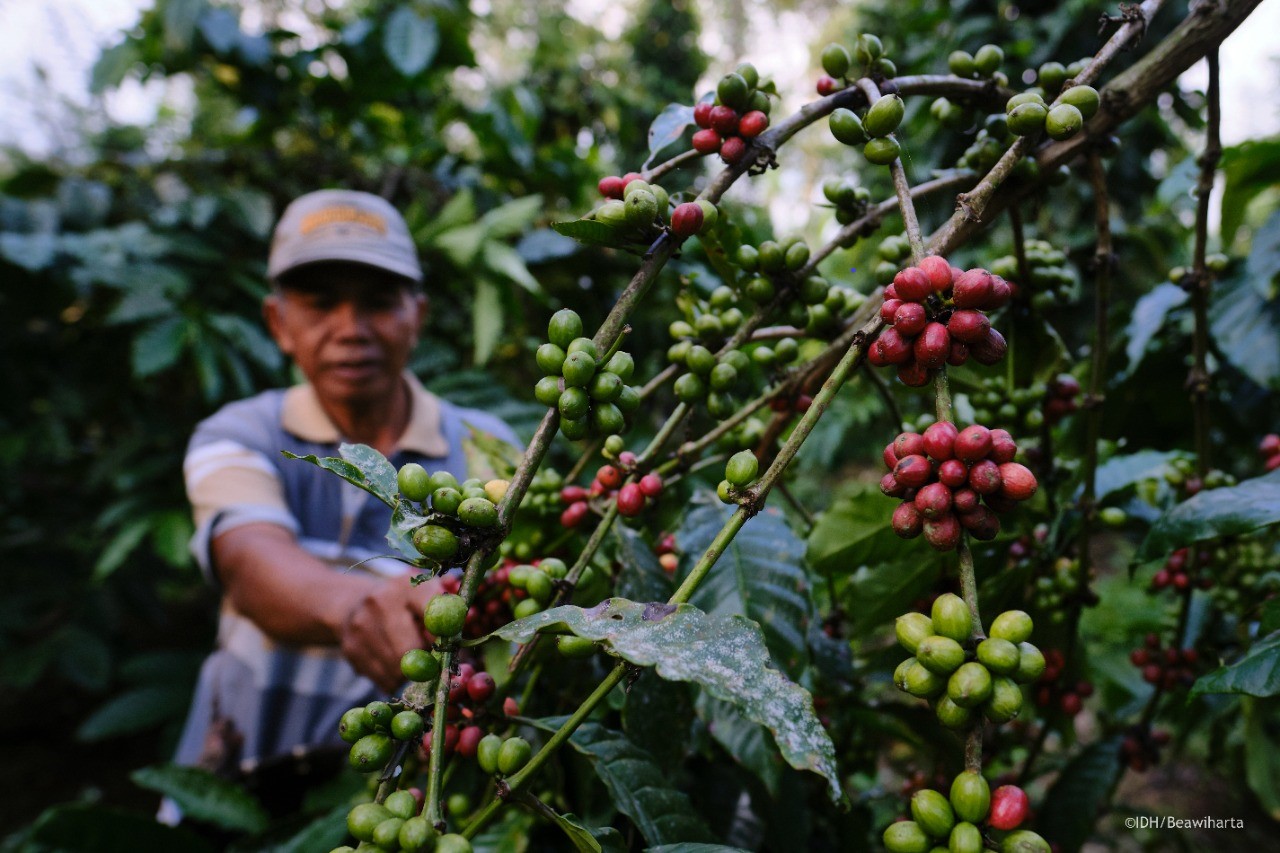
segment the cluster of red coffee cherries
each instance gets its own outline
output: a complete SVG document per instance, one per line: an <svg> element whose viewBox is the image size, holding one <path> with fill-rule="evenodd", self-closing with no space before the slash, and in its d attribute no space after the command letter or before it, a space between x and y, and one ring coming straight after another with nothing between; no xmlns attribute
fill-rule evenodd
<svg viewBox="0 0 1280 853"><path fill-rule="evenodd" d="M1144 646L1132 651L1130 655L1131 662L1141 670L1143 680L1169 691L1179 686L1189 686L1195 682L1195 667L1199 661L1198 652L1193 648L1163 648L1159 635L1150 632L1144 639Z"/></svg>
<svg viewBox="0 0 1280 853"><path fill-rule="evenodd" d="M948 364L959 367L971 358L983 365L991 365L1001 360L1007 352L1007 344L1001 334L993 328L985 312L997 309L1008 303L1012 293L1009 282L983 269L959 270L939 256L928 256L919 265L900 270L885 291L879 316L890 328L883 330L868 351L868 361L875 366L897 366L899 380L910 387L921 387L929 382L930 371Z"/></svg>
<svg viewBox="0 0 1280 853"><path fill-rule="evenodd" d="M1160 749L1170 742L1170 733L1164 730L1154 730L1142 725L1136 725L1129 728L1121 741L1120 752L1121 760L1132 770L1139 773L1144 772L1159 761Z"/></svg>
<svg viewBox="0 0 1280 853"><path fill-rule="evenodd" d="M1280 466L1280 434L1271 433L1265 436L1259 444L1259 452L1263 459L1265 470L1269 472Z"/></svg>
<svg viewBox="0 0 1280 853"><path fill-rule="evenodd" d="M1051 425L1055 425L1070 414L1076 412L1079 406L1078 398L1081 392L1080 382L1073 376L1065 373L1058 376L1048 383L1046 396L1044 400L1043 409L1045 422Z"/></svg>
<svg viewBox="0 0 1280 853"><path fill-rule="evenodd" d="M1186 590L1194 585L1207 590L1213 587L1213 578L1207 573L1201 573L1197 579L1189 569L1190 554L1188 548L1181 548L1174 551L1169 557L1164 567L1155 573L1151 581L1151 589L1156 591L1171 587L1178 591ZM1197 556L1198 569L1203 570L1211 563L1212 554L1205 548Z"/></svg>
<svg viewBox="0 0 1280 853"><path fill-rule="evenodd" d="M487 733L486 729L480 724L491 712L484 706L493 695L496 687L493 677L470 663L464 662L458 665L457 673L451 676L446 714L447 723L444 733L444 750L446 755L457 754L464 758L474 758L480 741ZM503 716L513 716L519 713L518 702L508 696L503 702L502 711ZM424 760L429 757L433 734L428 730L422 738L422 756Z"/></svg>
<svg viewBox="0 0 1280 853"><path fill-rule="evenodd" d="M572 528L580 524L590 513L590 500L615 501L619 514L625 517L634 517L643 512L649 502L659 497L663 489L663 482L659 474L651 472L641 477L637 482L624 484L627 471L636 465L636 455L628 451L618 454L618 465L608 464L601 466L589 487L567 486L561 490L561 501L565 506L560 519L563 527Z"/></svg>
<svg viewBox="0 0 1280 853"><path fill-rule="evenodd" d="M935 551L953 550L958 544L963 530L983 541L994 539L1001 527L995 512L1007 512L1034 495L1038 485L1035 476L1026 466L1013 461L1018 449L1008 431L973 425L961 430L945 420L931 425L922 433L902 433L884 449L883 460L889 471L881 480L882 493L904 500L893 513L892 526L898 536L909 540L922 534Z"/></svg>
<svg viewBox="0 0 1280 853"><path fill-rule="evenodd" d="M1063 653L1058 649L1045 650L1046 668L1038 680L1038 686L1035 693L1035 702L1038 707L1045 708L1056 705L1067 717L1075 717L1082 709L1084 700L1093 695L1094 685L1087 680L1079 680L1073 685L1067 685L1062 679L1065 660Z"/></svg>
<svg viewBox="0 0 1280 853"><path fill-rule="evenodd" d="M741 161L746 152L749 142L769 127L769 117L761 110L751 110L742 114L728 106L704 101L697 104L694 109L694 121L700 129L693 135L692 144L695 150L704 155L718 153L725 163L731 165Z"/></svg>

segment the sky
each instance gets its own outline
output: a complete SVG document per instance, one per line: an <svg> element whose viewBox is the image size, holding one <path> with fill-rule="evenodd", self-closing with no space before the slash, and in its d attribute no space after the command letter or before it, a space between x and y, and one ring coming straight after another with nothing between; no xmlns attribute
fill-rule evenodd
<svg viewBox="0 0 1280 853"><path fill-rule="evenodd" d="M114 42L154 0L0 0L0 117L0 144L18 144L37 155L57 147L58 97L83 106L90 101L87 89L89 71L101 48ZM1268 0L1226 42L1220 52L1223 90L1223 143L1230 145L1246 139L1280 133L1280 100L1273 95L1280 78L1280 39L1280 0ZM762 73L774 75L782 91L794 94L789 107L807 98L815 71L807 63L781 62L771 68L769 56L807 56L818 24L798 13L784 13L776 21L762 2L753 9L750 41ZM105 101L109 114L116 120L144 123L151 118L164 95L160 88L129 83ZM626 24L621 6L610 0L570 0L571 11L609 32ZM1202 87L1208 75L1202 62L1184 75L1184 85ZM712 29L703 32L703 47L717 54L720 39ZM36 67L42 68L49 86L40 85Z"/></svg>

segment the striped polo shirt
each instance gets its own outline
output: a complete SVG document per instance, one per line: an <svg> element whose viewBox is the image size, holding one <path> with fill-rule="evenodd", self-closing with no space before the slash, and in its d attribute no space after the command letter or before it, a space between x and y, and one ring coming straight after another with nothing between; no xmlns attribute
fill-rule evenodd
<svg viewBox="0 0 1280 853"><path fill-rule="evenodd" d="M292 531L301 547L341 571L364 559L355 570L390 576L409 571L408 565L383 556L393 551L385 539L391 510L377 498L308 463L284 457L281 450L299 455L336 456L342 437L322 409L312 386L304 384L284 390L272 390L226 406L199 424L189 444L184 463L185 483L197 527L191 548L208 581L218 588L218 574L209 557L213 537L242 524L268 522ZM225 768L237 750L242 770L272 756L305 751L308 747L340 743L337 727L342 712L382 696L372 682L356 673L333 646L291 646L274 642L222 597L216 649L204 663L175 758L178 764ZM482 453L468 452L473 430L516 445L516 436L504 422L483 412L454 406L428 393L414 375L405 373L412 400L411 418L390 461L397 467L415 460L432 472L444 469L459 478L493 476Z"/></svg>

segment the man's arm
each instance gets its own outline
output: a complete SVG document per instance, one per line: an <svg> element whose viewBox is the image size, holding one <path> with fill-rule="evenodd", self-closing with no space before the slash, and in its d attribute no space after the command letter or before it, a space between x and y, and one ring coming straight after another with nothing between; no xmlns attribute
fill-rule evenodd
<svg viewBox="0 0 1280 853"><path fill-rule="evenodd" d="M234 607L277 642L300 645L339 645L345 658L361 673L389 692L403 682L398 662L405 651L422 646L426 639L422 625L422 614L428 599L440 592L438 580L413 586L407 576L383 580L360 573L337 571L300 547L289 530L271 523L248 523L233 528L214 537L211 549L212 563Z"/></svg>

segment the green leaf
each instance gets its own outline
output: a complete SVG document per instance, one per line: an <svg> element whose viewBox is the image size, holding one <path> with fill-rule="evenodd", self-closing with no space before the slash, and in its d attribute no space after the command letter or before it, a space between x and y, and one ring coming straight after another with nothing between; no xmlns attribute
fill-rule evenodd
<svg viewBox="0 0 1280 853"><path fill-rule="evenodd" d="M841 602L850 619L847 631L849 638L861 638L882 626L890 623L935 584L942 568L942 559L931 553L916 560L904 560L862 569L844 585L840 592Z"/></svg>
<svg viewBox="0 0 1280 853"><path fill-rule="evenodd" d="M150 817L92 804L72 804L55 807L44 812L34 824L32 837L35 842L57 851L73 851L77 853L158 853L165 851L182 851L186 853L215 853L211 843L187 829L158 823Z"/></svg>
<svg viewBox="0 0 1280 853"><path fill-rule="evenodd" d="M744 718L732 704L711 698L704 693L700 695L696 704L698 717L704 721L712 738L726 750L732 759L759 778L771 797L777 797L781 785L783 765L776 750L771 745L764 727Z"/></svg>
<svg viewBox="0 0 1280 853"><path fill-rule="evenodd" d="M440 44L439 31L435 20L418 14L411 6L401 5L388 17L383 34L382 48L387 58L403 77L413 77L429 67L436 55Z"/></svg>
<svg viewBox="0 0 1280 853"><path fill-rule="evenodd" d="M434 218L415 231L415 240L424 243L433 241L439 234L466 224L474 223L477 217L477 212L473 195L469 188L463 188L450 197Z"/></svg>
<svg viewBox="0 0 1280 853"><path fill-rule="evenodd" d="M1275 288L1280 271L1280 209L1272 214L1253 236L1250 252L1246 263L1245 272L1246 281L1264 298L1273 299L1276 295Z"/></svg>
<svg viewBox="0 0 1280 853"><path fill-rule="evenodd" d="M1242 657L1234 663L1199 678L1192 687L1190 699L1202 694L1245 694L1257 697L1268 697L1280 694L1280 630L1254 643Z"/></svg>
<svg viewBox="0 0 1280 853"><path fill-rule="evenodd" d="M643 670L638 678L629 685L621 713L623 731L632 742L650 754L657 763L667 771L673 771L681 765L689 749L693 704L689 696L691 689L687 684L665 680L651 670Z"/></svg>
<svg viewBox="0 0 1280 853"><path fill-rule="evenodd" d="M574 814L560 814L553 809L549 808L545 810L540 810L536 813L550 818L564 833L575 850L579 853L602 853L602 846L591 830L582 825ZM619 835L618 842L622 841Z"/></svg>
<svg viewBox="0 0 1280 853"><path fill-rule="evenodd" d="M199 768L171 764L141 768L130 774L130 779L139 786L171 798L181 809L186 817L225 829L252 833L262 831L269 822L268 815L257 800L236 784Z"/></svg>
<svg viewBox="0 0 1280 853"><path fill-rule="evenodd" d="M1237 232L1245 220L1246 212L1251 201L1259 195L1280 185L1280 139L1251 140L1224 149L1220 165L1225 178L1221 206L1220 234L1223 246L1230 247L1234 243Z"/></svg>
<svg viewBox="0 0 1280 853"><path fill-rule="evenodd" d="M90 94L99 95L118 86L141 58L133 41L125 40L118 44L103 50L92 68L90 83Z"/></svg>
<svg viewBox="0 0 1280 853"><path fill-rule="evenodd" d="M150 529L150 517L141 517L133 520L119 531L102 550L94 566L93 577L94 582L101 582L111 575L129 556L139 545Z"/></svg>
<svg viewBox="0 0 1280 853"><path fill-rule="evenodd" d="M474 362L481 366L487 362L502 335L504 319L502 302L498 288L487 276L479 276L476 281L476 292L474 297L473 318Z"/></svg>
<svg viewBox="0 0 1280 853"><path fill-rule="evenodd" d="M793 678L808 664L807 630L814 613L808 574L804 567L804 543L791 531L777 507L769 507L747 522L725 550L689 602L711 616L743 615L759 624L774 660ZM703 554L735 511L708 492L698 493L675 536L683 554L680 577L687 575L694 563L694 556Z"/></svg>
<svg viewBox="0 0 1280 853"><path fill-rule="evenodd" d="M433 238L432 245L441 252L460 270L469 270L475 263L488 235L484 226L478 223L473 223L449 229L440 233Z"/></svg>
<svg viewBox="0 0 1280 853"><path fill-rule="evenodd" d="M270 234L276 218L274 206L270 195L261 190L250 188L235 188L225 193L222 198L230 217L248 233L257 238L264 239Z"/></svg>
<svg viewBox="0 0 1280 853"><path fill-rule="evenodd" d="M1142 361L1149 343L1162 329L1170 311L1186 303L1190 295L1180 287L1169 282L1157 286L1139 298L1134 305L1129 324L1125 332L1127 340L1125 351L1129 361L1124 373L1131 376Z"/></svg>
<svg viewBox="0 0 1280 853"><path fill-rule="evenodd" d="M1277 713L1280 703L1273 701L1260 701L1244 700L1242 706L1245 721L1243 750L1247 783L1271 818L1280 822L1280 729L1276 726Z"/></svg>
<svg viewBox="0 0 1280 853"><path fill-rule="evenodd" d="M501 242L490 240L484 244L482 252L482 261L490 271L514 282L530 293L536 295L541 293L541 288L537 280L529 271L519 253L513 248Z"/></svg>
<svg viewBox="0 0 1280 853"><path fill-rule="evenodd" d="M694 124L694 107L675 103L667 105L651 124L648 130L648 150L654 156L680 139L688 128Z"/></svg>
<svg viewBox="0 0 1280 853"><path fill-rule="evenodd" d="M620 225L616 226L593 220L582 219L563 222L554 222L550 225L556 232L586 244L615 248L624 246L630 242L626 237L627 229Z"/></svg>
<svg viewBox="0 0 1280 853"><path fill-rule="evenodd" d="M397 552L413 561L422 557L412 542L412 531L426 522L426 518L413 510L407 501L397 501L393 511L392 519L385 537L390 546Z"/></svg>
<svg viewBox="0 0 1280 853"><path fill-rule="evenodd" d="M167 317L149 326L134 339L132 347L132 367L134 378L145 379L174 365L181 355L187 332L186 320L179 317Z"/></svg>
<svg viewBox="0 0 1280 853"><path fill-rule="evenodd" d="M524 232L537 217L543 208L543 198L539 193L515 199L485 213L479 221L485 228L489 239L501 239L518 235Z"/></svg>
<svg viewBox="0 0 1280 853"><path fill-rule="evenodd" d="M864 566L896 561L901 558L904 546L902 540L893 533L890 523L895 504L876 488L860 484L845 493L821 516L808 538L807 560L819 574L844 577Z"/></svg>
<svg viewBox="0 0 1280 853"><path fill-rule="evenodd" d="M281 451L288 458L309 462L333 473L375 496L394 509L397 503L398 489L396 469L380 452L366 445L342 443L339 449L342 458L328 457L320 458L314 455L300 456L287 451Z"/></svg>
<svg viewBox="0 0 1280 853"><path fill-rule="evenodd" d="M1272 388L1280 386L1280 304L1273 300L1269 301L1260 295L1247 275L1225 282L1214 291L1214 301L1210 308L1210 331L1217 350L1239 370L1259 385Z"/></svg>
<svg viewBox="0 0 1280 853"><path fill-rule="evenodd" d="M651 845L682 840L711 838L710 832L694 810L686 794L670 785L670 776L621 733L595 723L586 723L578 728L569 739L569 744L588 759L619 810L631 820ZM568 717L558 717L527 721L536 727L551 732L557 731Z"/></svg>
<svg viewBox="0 0 1280 853"><path fill-rule="evenodd" d="M343 844L348 837L346 819L351 807L346 802L308 823L300 830L278 843L273 843L263 846L254 845L254 853L313 853L317 851L330 850ZM274 828L271 834L275 835Z"/></svg>
<svg viewBox="0 0 1280 853"><path fill-rule="evenodd" d="M1101 502L1116 494L1134 486L1141 481L1161 478L1171 469L1170 462L1186 455L1177 451L1167 451L1144 450L1129 454L1113 456L1098 467L1095 477L1095 489L1097 500Z"/></svg>
<svg viewBox="0 0 1280 853"><path fill-rule="evenodd" d="M535 818L525 811L518 809L504 809L500 814L500 818L492 822L472 840L473 850L477 853L526 853L529 849L529 831L535 823Z"/></svg>
<svg viewBox="0 0 1280 853"><path fill-rule="evenodd" d="M571 606L557 607L507 625L492 634L510 641L526 643L541 629L560 625L579 636L605 643L614 654L640 666L655 666L659 675L669 680L695 682L716 698L734 703L748 718L770 728L785 759L795 768L815 772L827 778L833 800L844 800L831 740L816 718L810 694L767 665L770 660L760 627L741 617L709 616L691 605L641 604L613 597L588 610Z"/></svg>
<svg viewBox="0 0 1280 853"><path fill-rule="evenodd" d="M1226 536L1246 534L1280 521L1280 468L1263 476L1244 481L1235 486L1203 491L1172 509L1157 520L1140 546L1134 558L1135 563L1148 561L1164 556L1177 548L1197 542Z"/></svg>
<svg viewBox="0 0 1280 853"><path fill-rule="evenodd" d="M110 679L112 649L104 641L104 637L77 626L72 626L65 630L62 640L59 661L60 668L71 682L87 690L100 691L106 688Z"/></svg>
<svg viewBox="0 0 1280 853"><path fill-rule="evenodd" d="M279 369L283 361L283 357L278 347L259 325L241 316L232 314L217 314L209 317L209 324L221 334L231 345L249 357L265 370L274 371Z"/></svg>
<svg viewBox="0 0 1280 853"><path fill-rule="evenodd" d="M147 731L179 718L186 712L191 697L189 684L182 683L139 687L117 695L91 714L76 731L77 740L90 743Z"/></svg>
<svg viewBox="0 0 1280 853"><path fill-rule="evenodd" d="M1045 802L1038 812L1037 832L1062 846L1065 853L1076 853L1087 839L1121 769L1118 755L1119 741L1115 737L1094 743L1083 749L1061 772L1046 796Z"/></svg>

